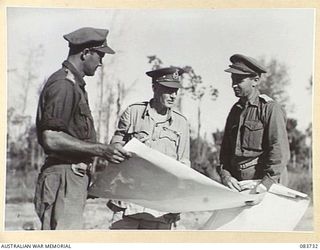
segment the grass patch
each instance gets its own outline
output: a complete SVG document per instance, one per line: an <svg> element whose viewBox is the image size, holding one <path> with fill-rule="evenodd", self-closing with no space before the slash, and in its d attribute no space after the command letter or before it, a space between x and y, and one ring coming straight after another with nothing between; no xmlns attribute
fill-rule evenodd
<svg viewBox="0 0 320 250"><path fill-rule="evenodd" d="M288 187L301 192L308 194L312 201L313 193L313 185L312 176L306 171L289 171L288 174L288 181L289 179Z"/></svg>
<svg viewBox="0 0 320 250"><path fill-rule="evenodd" d="M22 203L33 202L34 195L35 191L35 187L38 174L38 172L36 171L7 171L6 180L6 198L5 196L6 203Z"/></svg>

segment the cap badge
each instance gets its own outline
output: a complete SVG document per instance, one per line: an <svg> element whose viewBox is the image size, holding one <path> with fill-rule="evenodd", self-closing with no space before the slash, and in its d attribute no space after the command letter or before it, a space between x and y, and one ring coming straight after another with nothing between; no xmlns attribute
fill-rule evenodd
<svg viewBox="0 0 320 250"><path fill-rule="evenodd" d="M179 71L177 68L175 72L174 72L172 77L174 77L172 78L176 80L179 79Z"/></svg>

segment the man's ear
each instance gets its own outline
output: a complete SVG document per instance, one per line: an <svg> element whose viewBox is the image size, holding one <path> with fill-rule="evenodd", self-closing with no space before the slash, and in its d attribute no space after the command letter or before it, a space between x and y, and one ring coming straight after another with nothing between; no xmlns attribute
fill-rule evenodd
<svg viewBox="0 0 320 250"><path fill-rule="evenodd" d="M252 79L253 81L252 85L253 87L257 86L260 82L260 78L261 77L257 76Z"/></svg>
<svg viewBox="0 0 320 250"><path fill-rule="evenodd" d="M157 88L156 83L152 83L152 89L154 93L156 90L156 86Z"/></svg>
<svg viewBox="0 0 320 250"><path fill-rule="evenodd" d="M81 53L80 58L82 59L80 60L85 60L86 55L90 52L88 48L85 48Z"/></svg>

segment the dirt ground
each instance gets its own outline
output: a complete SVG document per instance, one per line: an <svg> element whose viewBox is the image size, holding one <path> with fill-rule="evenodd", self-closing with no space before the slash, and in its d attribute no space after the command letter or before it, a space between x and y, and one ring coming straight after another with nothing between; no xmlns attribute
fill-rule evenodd
<svg viewBox="0 0 320 250"><path fill-rule="evenodd" d="M33 230L40 230L40 223L34 211L33 203L14 204L10 203L5 205L5 230L8 231ZM112 213L106 206L106 199L95 199L93 200L88 200L84 213L85 221L84 228L87 230L109 230L110 223L112 219ZM212 212L190 212L181 214L181 219L175 230L197 230L210 216ZM294 231L313 231L313 205L310 205L303 217L296 227Z"/></svg>

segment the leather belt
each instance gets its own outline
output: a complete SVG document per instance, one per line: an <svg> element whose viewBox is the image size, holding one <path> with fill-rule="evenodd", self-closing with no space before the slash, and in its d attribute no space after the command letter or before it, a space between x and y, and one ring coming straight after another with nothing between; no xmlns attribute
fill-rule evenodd
<svg viewBox="0 0 320 250"><path fill-rule="evenodd" d="M80 164L78 163L86 164L87 166L87 170L88 174L91 170L93 165L92 162L92 160L82 160L84 161L78 160L80 161L72 160L61 159L54 157L47 157L44 164L41 169L41 171L42 171L51 166L55 165L68 164L72 165L73 164Z"/></svg>

